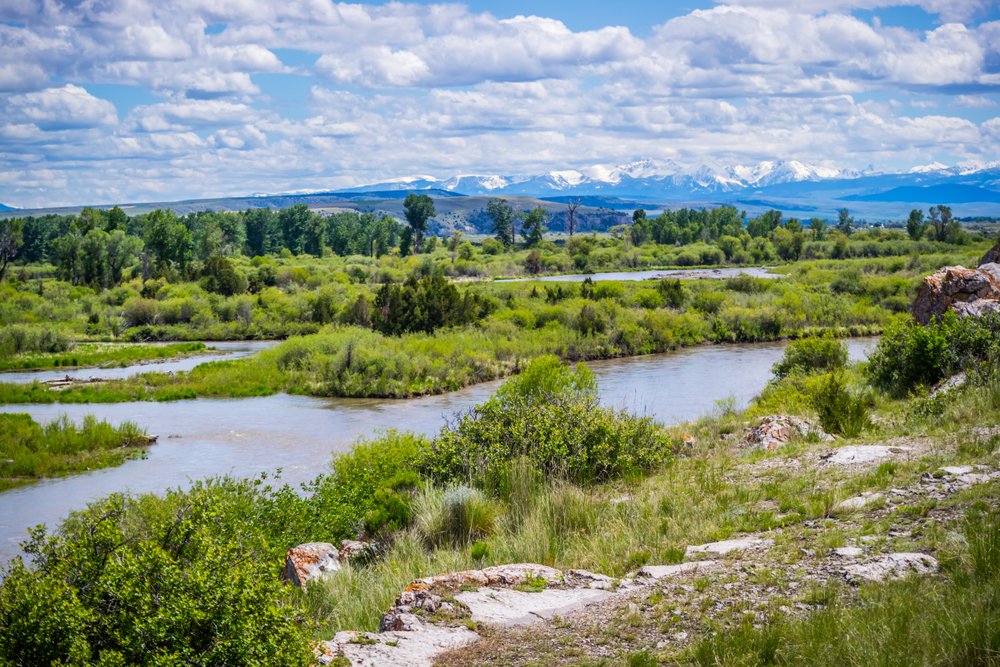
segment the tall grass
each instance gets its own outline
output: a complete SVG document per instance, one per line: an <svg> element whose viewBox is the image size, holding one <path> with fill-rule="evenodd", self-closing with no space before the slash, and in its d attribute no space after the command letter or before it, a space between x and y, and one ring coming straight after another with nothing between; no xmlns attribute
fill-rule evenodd
<svg viewBox="0 0 1000 667"><path fill-rule="evenodd" d="M78 427L65 416L41 426L25 414L0 414L0 490L32 482L40 478L57 476L117 465L140 452L141 447L149 443L144 431L132 422L126 422L117 427L88 415Z"/></svg>

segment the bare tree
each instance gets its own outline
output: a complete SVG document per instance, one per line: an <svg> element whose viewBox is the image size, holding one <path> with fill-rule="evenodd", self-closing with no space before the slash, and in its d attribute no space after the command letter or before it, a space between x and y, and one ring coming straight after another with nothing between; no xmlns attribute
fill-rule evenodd
<svg viewBox="0 0 1000 667"><path fill-rule="evenodd" d="M576 198L567 203L567 228L569 236L573 236L575 229L575 220L576 212L580 204L580 199Z"/></svg>

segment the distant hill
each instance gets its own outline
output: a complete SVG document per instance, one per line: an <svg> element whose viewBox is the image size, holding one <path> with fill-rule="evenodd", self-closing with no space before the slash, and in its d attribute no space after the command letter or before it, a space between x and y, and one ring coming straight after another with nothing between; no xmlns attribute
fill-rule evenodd
<svg viewBox="0 0 1000 667"><path fill-rule="evenodd" d="M18 210L13 207L8 206L2 203L0 203L0 211L9 211Z"/></svg>
<svg viewBox="0 0 1000 667"><path fill-rule="evenodd" d="M960 204L975 202L1000 202L1000 192L986 189L978 186L957 184L942 184L930 186L907 186L897 187L880 193L852 195L843 198L848 201L883 202L934 203Z"/></svg>

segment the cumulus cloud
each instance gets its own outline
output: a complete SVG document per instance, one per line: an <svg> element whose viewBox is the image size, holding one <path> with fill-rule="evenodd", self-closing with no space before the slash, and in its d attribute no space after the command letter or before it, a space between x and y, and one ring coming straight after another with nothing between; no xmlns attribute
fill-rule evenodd
<svg viewBox="0 0 1000 667"><path fill-rule="evenodd" d="M43 130L59 130L117 124L118 118L114 105L110 102L93 96L84 88L71 84L59 88L51 88L40 91L10 96L5 101L8 118L28 122Z"/></svg>
<svg viewBox="0 0 1000 667"><path fill-rule="evenodd" d="M574 31L558 18L477 12L462 4L391 3L371 5L312 0L179 0L167 4L141 0L8 0L0 9L0 201L22 205L55 203L53 187L70 184L69 201L129 200L345 186L407 173L501 172L517 174L649 157L674 159L683 164L787 158L841 166L904 166L934 159L983 159L1000 155L1000 119L981 120L1000 92L1000 22L977 22L993 4L987 0L912 0L936 18L927 31L886 26L852 11L904 4L904 0L729 0L701 10L678 11L643 38L623 26ZM91 84L128 84L143 93L142 104L126 101L119 115L111 101L122 101Z"/></svg>

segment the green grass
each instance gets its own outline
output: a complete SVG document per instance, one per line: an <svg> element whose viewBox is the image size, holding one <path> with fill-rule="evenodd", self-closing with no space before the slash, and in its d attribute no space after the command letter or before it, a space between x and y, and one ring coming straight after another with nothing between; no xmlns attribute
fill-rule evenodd
<svg viewBox="0 0 1000 667"><path fill-rule="evenodd" d="M53 477L119 465L129 458L141 455L143 446L149 443L147 435L136 425L128 421L117 427L88 415L79 426L64 417L43 425L36 424L27 414L0 414L0 491L30 483L48 477Z"/></svg>
<svg viewBox="0 0 1000 667"><path fill-rule="evenodd" d="M42 354L35 353L23 354L0 358L0 371L23 370L35 370L84 367L117 367L130 365L138 362L180 358L206 352L205 343L195 342L162 345L120 344L105 344L85 343L76 345L72 350L66 352Z"/></svg>

